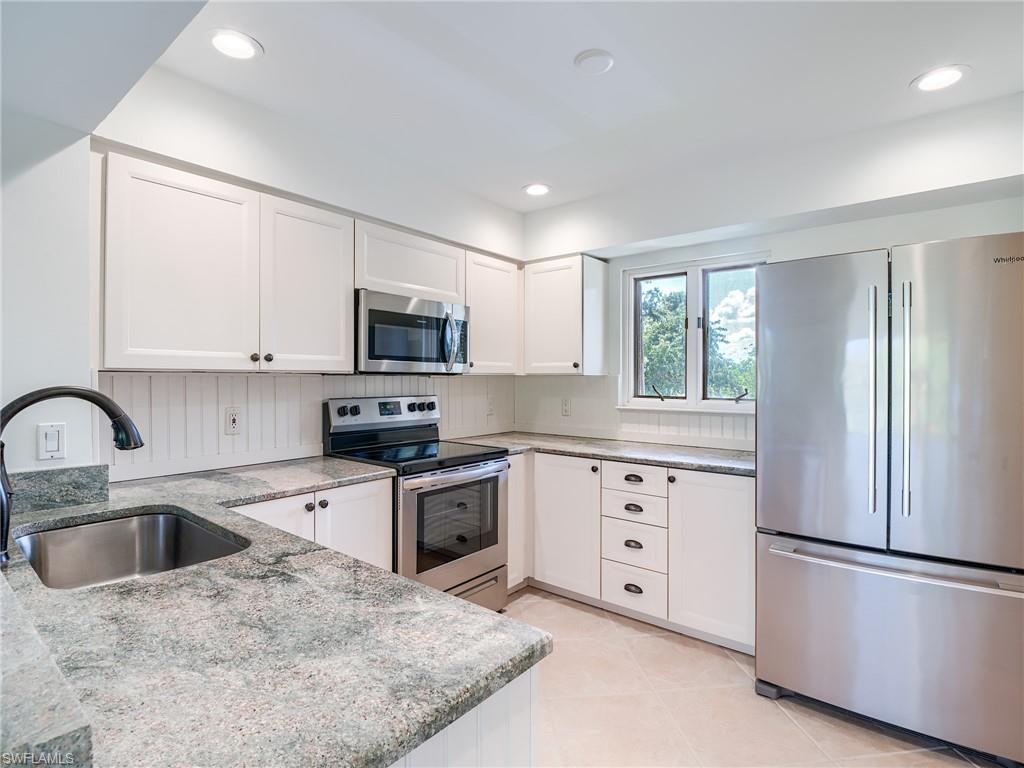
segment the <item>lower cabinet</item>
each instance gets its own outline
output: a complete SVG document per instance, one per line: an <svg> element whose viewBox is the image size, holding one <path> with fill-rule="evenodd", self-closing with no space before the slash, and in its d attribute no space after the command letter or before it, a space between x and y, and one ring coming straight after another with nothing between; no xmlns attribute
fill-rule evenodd
<svg viewBox="0 0 1024 768"><path fill-rule="evenodd" d="M753 478L695 471L669 470L677 480L669 485L669 524L668 528L669 566L668 619L674 623L748 646L754 646L755 592L755 530L754 507L755 482Z"/></svg>
<svg viewBox="0 0 1024 768"><path fill-rule="evenodd" d="M533 477L534 455L530 453L509 455L508 492L508 586L514 588L533 575L533 496L534 481Z"/></svg>
<svg viewBox="0 0 1024 768"><path fill-rule="evenodd" d="M388 570L392 570L393 558L393 517L392 480L383 479L235 507L234 511L251 518Z"/></svg>
<svg viewBox="0 0 1024 768"><path fill-rule="evenodd" d="M596 599L601 597L601 482L600 461L582 458L538 453L534 458L535 509L534 514L534 578L538 581Z"/></svg>

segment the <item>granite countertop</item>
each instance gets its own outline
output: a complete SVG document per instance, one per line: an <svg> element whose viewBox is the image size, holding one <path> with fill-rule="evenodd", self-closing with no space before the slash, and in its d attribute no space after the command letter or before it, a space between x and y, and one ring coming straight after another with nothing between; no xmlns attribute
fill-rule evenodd
<svg viewBox="0 0 1024 768"><path fill-rule="evenodd" d="M692 447L662 444L518 432L506 432L492 435L462 438L458 442L506 448L513 454L533 450L538 452L635 463L668 466L673 468L753 477L755 473L755 452Z"/></svg>
<svg viewBox="0 0 1024 768"><path fill-rule="evenodd" d="M6 578L19 609L29 618L56 666L35 663L39 676L59 670L90 723L94 765L388 766L549 654L552 640L547 633L232 512L225 507L394 475L392 471L328 457L110 485L109 501L15 514L11 538L31 531L132 514L130 507L146 506L153 512L172 505L204 527L219 526L251 544L239 554L172 571L100 586L65 591L43 586L13 541ZM20 687L57 684L41 678L20 680ZM54 707L78 704L62 700L50 702Z"/></svg>

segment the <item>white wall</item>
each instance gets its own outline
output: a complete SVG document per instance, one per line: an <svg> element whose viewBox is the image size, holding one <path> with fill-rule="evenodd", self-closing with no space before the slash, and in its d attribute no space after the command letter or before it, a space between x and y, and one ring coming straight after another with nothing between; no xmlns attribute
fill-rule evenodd
<svg viewBox="0 0 1024 768"><path fill-rule="evenodd" d="M609 273L609 321L608 355L611 370L618 368L622 339L625 329L621 309L622 271L641 267L676 264L736 254L769 252L771 261L797 259L829 254L873 249L899 244L1024 230L1024 198L1014 198L799 230L760 237L731 240L654 252L611 261ZM617 408L619 377L535 377L516 379L515 428L528 431L752 450L754 446L754 415L732 415L624 410ZM570 398L572 414L568 417L561 416L561 399Z"/></svg>
<svg viewBox="0 0 1024 768"><path fill-rule="evenodd" d="M89 138L84 134L49 122L6 110L2 118L2 176L3 192L2 215L3 276L2 327L3 372L1 390L4 403L35 388L54 385L92 385L90 364L89 219ZM7 465L10 470L86 464L92 462L93 422L91 407L79 401L55 400L36 405L15 418L4 432ZM67 422L68 458L37 463L35 424L48 421Z"/></svg>
<svg viewBox="0 0 1024 768"><path fill-rule="evenodd" d="M522 257L523 215L449 186L435 178L424 178L382 156L367 154L364 147L344 145L316 126L299 122L234 98L160 68L151 69L95 131L97 136L262 184L473 247L514 258Z"/></svg>
<svg viewBox="0 0 1024 768"><path fill-rule="evenodd" d="M621 245L805 213L843 207L1020 175L1024 172L1024 94L1017 94L964 108L794 146L773 148L753 157L710 158L705 164L629 186L625 189L525 215L525 254L530 259Z"/></svg>

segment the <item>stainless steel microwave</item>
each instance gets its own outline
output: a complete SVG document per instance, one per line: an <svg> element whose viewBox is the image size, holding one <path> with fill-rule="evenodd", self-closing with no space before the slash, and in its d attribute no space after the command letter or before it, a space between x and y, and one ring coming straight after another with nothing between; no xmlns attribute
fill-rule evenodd
<svg viewBox="0 0 1024 768"><path fill-rule="evenodd" d="M469 308L463 305L413 298L361 289L357 293L358 312L357 327L358 368L361 373L422 373L459 374L468 371L469 339Z"/></svg>

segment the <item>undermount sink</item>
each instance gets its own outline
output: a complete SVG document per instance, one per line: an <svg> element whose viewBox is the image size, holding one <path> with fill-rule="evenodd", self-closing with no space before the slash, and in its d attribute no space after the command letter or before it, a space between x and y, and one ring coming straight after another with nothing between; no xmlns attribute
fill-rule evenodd
<svg viewBox="0 0 1024 768"><path fill-rule="evenodd" d="M123 511L136 513L124 517L43 531L18 537L16 541L42 582L50 588L63 589L104 584L167 571L235 554L245 549L250 542L217 526L212 530L197 524L181 514L184 510L171 506L141 507Z"/></svg>

